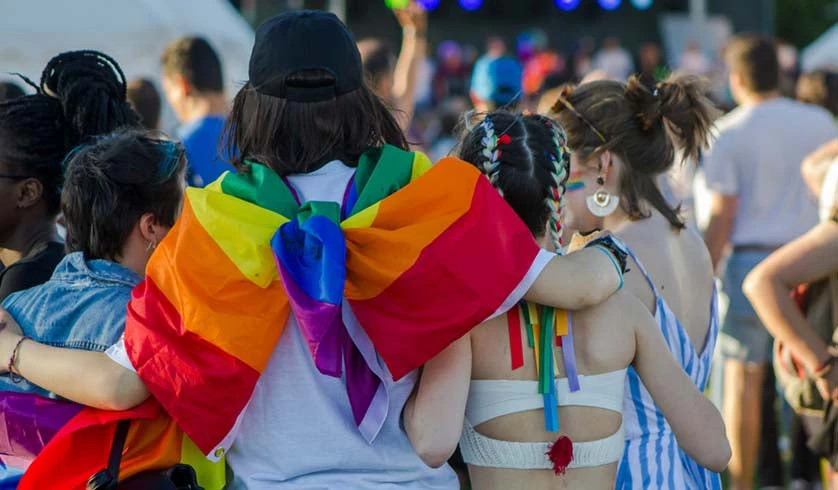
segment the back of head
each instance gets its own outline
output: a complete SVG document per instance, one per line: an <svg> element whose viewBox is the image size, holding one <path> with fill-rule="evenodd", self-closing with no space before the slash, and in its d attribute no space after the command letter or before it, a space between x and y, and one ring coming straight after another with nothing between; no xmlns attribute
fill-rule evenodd
<svg viewBox="0 0 838 490"><path fill-rule="evenodd" d="M838 73L832 71L820 70L802 75L799 79L796 88L796 93L797 99L803 102L820 106L830 111L834 117L838 117Z"/></svg>
<svg viewBox="0 0 838 490"><path fill-rule="evenodd" d="M82 251L88 260L95 259L116 260L121 257L123 245L141 217L150 213L159 225L172 226L179 213L184 185L185 153L181 145L172 141L156 137L144 131L126 130L100 137L90 144L80 147L68 157L64 188L61 198L61 207L66 220L67 231L66 244L70 252Z"/></svg>
<svg viewBox="0 0 838 490"><path fill-rule="evenodd" d="M206 39L194 36L187 36L179 39L170 44L164 51L161 57L161 63L164 76L182 76L190 86L198 93L216 93L223 92L223 73L219 56Z"/></svg>
<svg viewBox="0 0 838 490"><path fill-rule="evenodd" d="M379 83L386 78L392 75L396 61L396 57L394 53L387 44L378 39L364 39L357 44L361 56L365 77L370 86L377 87Z"/></svg>
<svg viewBox="0 0 838 490"><path fill-rule="evenodd" d="M268 166L281 176L314 171L330 161L340 160L349 165L355 165L362 154L371 148L389 144L407 150L406 138L391 113L365 83L361 58L355 40L344 24L332 14L314 11L290 11L273 18L259 28L250 61L250 81L237 93L225 128L227 149L237 169L245 170L252 161ZM307 45L307 50L278 50L275 46Z"/></svg>
<svg viewBox="0 0 838 490"><path fill-rule="evenodd" d="M132 107L138 114L144 127L150 130L154 130L159 128L159 124L161 108L161 98L159 93L153 82L144 78L137 78L130 81L127 86L127 98Z"/></svg>
<svg viewBox="0 0 838 490"><path fill-rule="evenodd" d="M681 229L685 226L677 211L666 202L656 184L656 177L670 168L676 161L676 142L682 151L682 161L691 158L696 159L700 150L708 145L712 123L717 111L704 94L704 83L695 76L673 75L650 91L634 76L625 83L606 80L587 83L575 88L567 87L551 110L567 131L570 148L585 160L598 156L603 151L608 150L619 156L626 166L621 183L621 203L631 218L637 219L647 216L646 203L656 209L676 228Z"/></svg>
<svg viewBox="0 0 838 490"><path fill-rule="evenodd" d="M522 88L522 82L523 70L520 63L516 59L507 57L493 58L485 56L475 63L471 84L471 93L479 102L489 105L492 109L512 104L520 95Z"/></svg>
<svg viewBox="0 0 838 490"><path fill-rule="evenodd" d="M138 117L127 102L125 79L117 63L106 55L93 51L77 51L63 53L51 59L43 71L40 86L33 85L38 93L0 102L0 162L15 168L16 172L37 178L41 182L48 213L57 214L63 173L62 162L71 149L94 136L112 131L118 127L138 127Z"/></svg>
<svg viewBox="0 0 838 490"><path fill-rule="evenodd" d="M26 95L25 94L24 90L18 85L12 82L8 81L0 82L0 102L11 99L19 97Z"/></svg>
<svg viewBox="0 0 838 490"><path fill-rule="evenodd" d="M457 150L460 158L481 170L489 179L532 232L538 239L548 232L556 249L560 251L563 198L569 171L570 155L566 142L565 132L559 124L544 116L536 115L518 115L507 112L495 112L485 116L482 121L464 135Z"/></svg>
<svg viewBox="0 0 838 490"><path fill-rule="evenodd" d="M734 38L725 50L725 59L730 72L740 79L744 89L755 94L771 92L779 88L780 71L777 53L775 45L772 41L753 35L742 35Z"/></svg>

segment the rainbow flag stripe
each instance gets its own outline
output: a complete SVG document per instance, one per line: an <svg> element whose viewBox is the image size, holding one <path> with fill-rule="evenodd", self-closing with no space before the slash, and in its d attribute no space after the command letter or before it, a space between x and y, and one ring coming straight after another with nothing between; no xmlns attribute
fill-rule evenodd
<svg viewBox="0 0 838 490"><path fill-rule="evenodd" d="M182 216L149 261L145 282L135 289L129 310L124 341L132 364L177 427L166 434L157 429L157 440L176 445L181 429L210 461L218 461L234 441L237 425L290 315L293 310L317 368L324 376L345 376L348 399L361 434L373 443L387 410L380 407L388 402L380 378L347 335L340 306L347 302L395 381L413 371L482 321L511 307L522 295L523 282L540 272L539 249L529 230L475 167L456 159L446 159L433 166L424 155L386 147L369 151L360 160L342 205L320 202L298 203L294 190L265 166L254 164L246 175L226 174L205 189L188 189ZM50 456L53 461L74 456L67 447ZM51 443L36 461L47 457Z"/></svg>
<svg viewBox="0 0 838 490"><path fill-rule="evenodd" d="M162 410L157 402L151 399L131 410L116 412L98 410L66 401L47 398L31 393L1 392L0 406L4 415L2 428L6 433L0 448L0 461L5 467L5 474L0 480L0 488L17 488L21 490L33 490L47 488L84 489L89 478L99 470L106 468L111 444L119 420L131 420L120 469L120 480L128 478L146 470L166 468L179 463L189 464L197 469L200 485L206 490L219 490L224 488L226 475L223 460L215 463L209 461Z"/></svg>

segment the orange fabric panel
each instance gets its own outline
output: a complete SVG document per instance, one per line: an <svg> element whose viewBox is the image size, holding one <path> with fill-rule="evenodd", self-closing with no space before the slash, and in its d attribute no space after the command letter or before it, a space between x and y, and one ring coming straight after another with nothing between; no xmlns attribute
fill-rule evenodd
<svg viewBox="0 0 838 490"><path fill-rule="evenodd" d="M181 327L199 336L245 363L258 372L262 372L283 330L290 311L290 305L281 281L274 281L264 290L245 278L229 257L223 252L197 220L187 199L179 223L172 229L148 264L148 274L181 315L183 321Z"/></svg>
<svg viewBox="0 0 838 490"><path fill-rule="evenodd" d="M469 210L474 192L474 186L477 178L484 178L476 168L455 158L448 158L441 161L425 174L398 192L381 201L378 212L370 228L352 228L344 230L347 246L347 280L345 295L349 300L365 300L377 296L413 265L423 250ZM408 226L401 226L405 221L405 215L421 213L423 218Z"/></svg>

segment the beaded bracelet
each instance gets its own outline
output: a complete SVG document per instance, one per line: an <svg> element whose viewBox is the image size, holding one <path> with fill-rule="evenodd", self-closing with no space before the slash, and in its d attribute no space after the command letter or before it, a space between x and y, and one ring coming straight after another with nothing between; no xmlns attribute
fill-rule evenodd
<svg viewBox="0 0 838 490"><path fill-rule="evenodd" d="M31 338L27 336L23 336L16 344L9 361L8 370L10 379L13 383L18 384L24 379L19 373L15 373L14 369L15 369L17 362L19 354L20 349L22 345L25 340L30 340Z"/></svg>

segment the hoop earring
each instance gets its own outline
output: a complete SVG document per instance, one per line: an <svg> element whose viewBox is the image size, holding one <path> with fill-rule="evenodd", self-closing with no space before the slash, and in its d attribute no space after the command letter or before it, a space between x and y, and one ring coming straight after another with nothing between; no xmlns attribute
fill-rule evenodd
<svg viewBox="0 0 838 490"><path fill-rule="evenodd" d="M611 194L602 187L601 187L594 193L586 198L586 204L588 209L594 216L602 218L608 216L614 212L619 205L620 197ZM597 180L597 182L600 186L604 186L604 179L600 176Z"/></svg>

